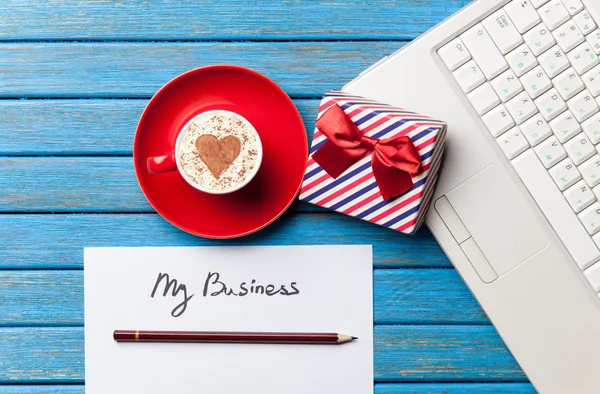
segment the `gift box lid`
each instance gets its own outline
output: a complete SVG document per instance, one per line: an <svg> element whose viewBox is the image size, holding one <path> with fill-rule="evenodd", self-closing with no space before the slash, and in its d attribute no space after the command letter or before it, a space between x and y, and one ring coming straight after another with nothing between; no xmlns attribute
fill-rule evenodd
<svg viewBox="0 0 600 394"><path fill-rule="evenodd" d="M316 128L314 134L300 195L301 200L408 234L414 234L422 224L434 190L443 151L443 144L447 128L445 123L425 116L383 103L342 92L330 92L323 97L319 111L319 119L334 105L338 105L352 121L364 136L380 140L391 139L401 136L409 136L421 159L419 171L411 175L413 185L405 193L387 200L383 198L374 176L372 166L372 151L366 154L335 179L328 174L312 157L327 141L327 137Z"/></svg>

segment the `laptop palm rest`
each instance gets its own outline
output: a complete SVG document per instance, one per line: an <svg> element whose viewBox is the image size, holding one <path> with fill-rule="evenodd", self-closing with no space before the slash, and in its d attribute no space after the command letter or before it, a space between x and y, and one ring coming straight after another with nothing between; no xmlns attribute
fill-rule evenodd
<svg viewBox="0 0 600 394"><path fill-rule="evenodd" d="M546 240L531 214L525 207L520 198L510 185L503 171L495 165L491 165L445 195L452 209L445 209L443 214L437 209L444 221L450 219L448 211L456 215L468 232L469 238L462 237L461 247L484 282L490 283L548 246Z"/></svg>

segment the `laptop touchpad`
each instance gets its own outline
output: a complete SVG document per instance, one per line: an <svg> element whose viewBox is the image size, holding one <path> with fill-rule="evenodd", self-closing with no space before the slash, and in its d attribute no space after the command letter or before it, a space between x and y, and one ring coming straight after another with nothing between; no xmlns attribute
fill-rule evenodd
<svg viewBox="0 0 600 394"><path fill-rule="evenodd" d="M524 205L520 198L509 184L506 174L495 165L491 165L447 194L446 197L489 262L499 277L546 247L547 243L543 235L531 213Z"/></svg>

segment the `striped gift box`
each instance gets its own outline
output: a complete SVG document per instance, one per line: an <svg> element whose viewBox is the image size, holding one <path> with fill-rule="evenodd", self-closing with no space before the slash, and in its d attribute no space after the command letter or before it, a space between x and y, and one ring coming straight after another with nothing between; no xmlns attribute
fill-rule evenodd
<svg viewBox="0 0 600 394"><path fill-rule="evenodd" d="M346 170L342 175L333 180L311 157L327 139L317 128L315 131L300 196L301 200L405 233L412 234L417 231L422 224L433 193L443 152L443 143L447 128L445 123L419 114L343 92L330 92L323 97L320 107L319 117L334 104L339 105L364 135L379 139L389 138L400 135L406 135L412 140L422 160L421 167L418 173L412 176L414 186L403 194L389 200L384 200L375 181L371 165L371 152Z"/></svg>

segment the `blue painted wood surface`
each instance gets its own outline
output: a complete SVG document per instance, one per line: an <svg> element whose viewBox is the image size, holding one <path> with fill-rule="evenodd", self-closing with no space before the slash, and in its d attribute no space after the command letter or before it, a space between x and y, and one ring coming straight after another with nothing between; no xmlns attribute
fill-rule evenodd
<svg viewBox="0 0 600 394"><path fill-rule="evenodd" d="M199 238L180 231L155 214L0 214L0 237L3 241L0 250L0 269L83 269L83 246L165 246L170 245L193 246L231 245L352 244L372 244L374 252L374 267L379 268L419 267L436 268L450 268L450 263L426 228L414 236L408 236L358 220L337 214L328 213L316 214L289 214L285 215L272 225L260 232L245 238L233 240L211 240ZM72 198L85 198L84 195Z"/></svg>
<svg viewBox="0 0 600 394"><path fill-rule="evenodd" d="M466 4L469 0L422 0L413 2L404 0L375 0L367 2L350 0L339 2L321 0L241 2L237 0L202 1L201 6L194 0L176 1L113 0L77 1L46 0L43 8L36 0L4 0L0 6L0 11L3 17L0 21L0 40L213 40L323 40L366 39L375 40L398 39L412 39Z"/></svg>
<svg viewBox="0 0 600 394"><path fill-rule="evenodd" d="M0 98L29 97L52 97L75 98L87 97L106 98L122 97L135 98L149 98L164 84L182 72L208 64L235 64L252 68L268 76L280 85L293 98L307 97L314 98L319 97L328 90L339 89L363 70L386 55L403 47L403 42L371 41L313 42L262 42L165 42L55 43L0 43L0 68L3 76L0 80Z"/></svg>
<svg viewBox="0 0 600 394"><path fill-rule="evenodd" d="M207 241L178 231L154 213L139 190L132 170L131 147L137 120L148 99L167 80L191 68L214 63L230 63L248 66L268 75L285 89L299 108L310 139L320 96L328 90L339 88L372 63L399 48L464 5L468 0L388 0L331 2L322 0L245 2L237 0L206 1L138 0L83 0L63 1L5 0L0 3L0 255L0 394L84 393L83 288L82 247L107 245L205 245L373 244L374 252L375 393L379 394L434 393L535 393L482 311L427 229L411 237L297 202L277 223L252 237L231 241Z"/></svg>

